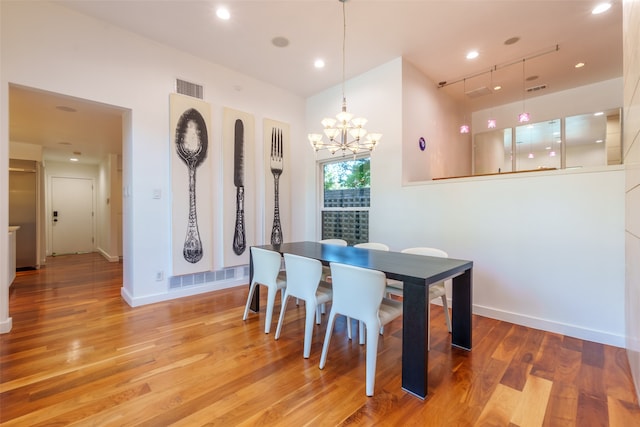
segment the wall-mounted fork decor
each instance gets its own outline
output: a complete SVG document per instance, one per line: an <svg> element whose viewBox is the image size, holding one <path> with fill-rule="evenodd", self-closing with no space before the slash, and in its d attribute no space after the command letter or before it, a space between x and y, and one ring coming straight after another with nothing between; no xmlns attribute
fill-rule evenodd
<svg viewBox="0 0 640 427"><path fill-rule="evenodd" d="M274 179L274 213L273 224L271 234L271 245L280 245L283 241L283 235L280 221L279 204L279 179L283 171L283 134L282 129L272 128L271 141L270 169Z"/></svg>

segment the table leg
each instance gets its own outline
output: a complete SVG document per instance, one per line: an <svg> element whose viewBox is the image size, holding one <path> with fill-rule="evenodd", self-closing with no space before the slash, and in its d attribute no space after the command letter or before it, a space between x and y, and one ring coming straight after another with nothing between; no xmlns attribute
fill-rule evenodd
<svg viewBox="0 0 640 427"><path fill-rule="evenodd" d="M452 290L452 346L459 347L468 350L472 349L472 269L468 269L462 274L453 279Z"/></svg>
<svg viewBox="0 0 640 427"><path fill-rule="evenodd" d="M429 302L428 289L423 283L413 283L405 281L403 287L403 329L402 352L402 388L406 391L423 399L427 396L428 364L428 333L429 329L428 306Z"/></svg>

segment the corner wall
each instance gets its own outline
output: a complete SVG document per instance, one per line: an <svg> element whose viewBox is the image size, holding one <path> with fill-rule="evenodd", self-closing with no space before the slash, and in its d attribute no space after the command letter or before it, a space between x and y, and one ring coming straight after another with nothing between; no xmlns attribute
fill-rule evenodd
<svg viewBox="0 0 640 427"><path fill-rule="evenodd" d="M623 29L624 73L624 110L623 155L626 168L625 199L626 210L625 231L625 256L626 260L625 297L626 344L629 361L638 397L640 399L640 241L640 0L625 0L623 4Z"/></svg>
<svg viewBox="0 0 640 427"><path fill-rule="evenodd" d="M436 85L405 59L402 64L402 113L403 129L402 152L402 183L425 181L436 178L471 175L471 134L459 134L459 128L464 112L442 92L437 89ZM425 139L426 148L421 150L418 143L421 137Z"/></svg>

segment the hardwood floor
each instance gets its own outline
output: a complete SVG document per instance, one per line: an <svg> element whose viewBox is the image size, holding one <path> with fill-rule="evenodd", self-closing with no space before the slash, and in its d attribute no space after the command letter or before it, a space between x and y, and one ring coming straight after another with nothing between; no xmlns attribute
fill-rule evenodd
<svg viewBox="0 0 640 427"><path fill-rule="evenodd" d="M403 425L456 426L640 426L640 411L632 383L625 350L519 326L474 315L473 352L451 348L441 308L432 309L432 339L429 357L429 396L424 402L400 390L401 319L388 324L380 341L374 398L365 397L365 352L356 339L348 341L344 320L339 320L324 371L318 368L326 320L315 331L310 359L302 359L304 307L289 304L281 339L274 341L279 302L275 311L271 335L263 332L264 312L250 314L248 321L241 321L247 290L246 286L131 309L120 297L122 264L105 262L98 254L51 257L43 270L19 273L10 291L10 311L14 327L9 334L0 335L0 421L3 426L116 425L166 426L233 425Z"/></svg>

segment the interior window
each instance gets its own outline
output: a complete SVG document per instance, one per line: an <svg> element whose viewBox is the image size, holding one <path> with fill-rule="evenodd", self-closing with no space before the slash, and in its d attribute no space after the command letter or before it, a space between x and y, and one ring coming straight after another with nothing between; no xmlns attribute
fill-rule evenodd
<svg viewBox="0 0 640 427"><path fill-rule="evenodd" d="M518 126L517 127L474 134L474 175L481 175L511 172L605 166L622 164L620 108L606 111L585 114Z"/></svg>

